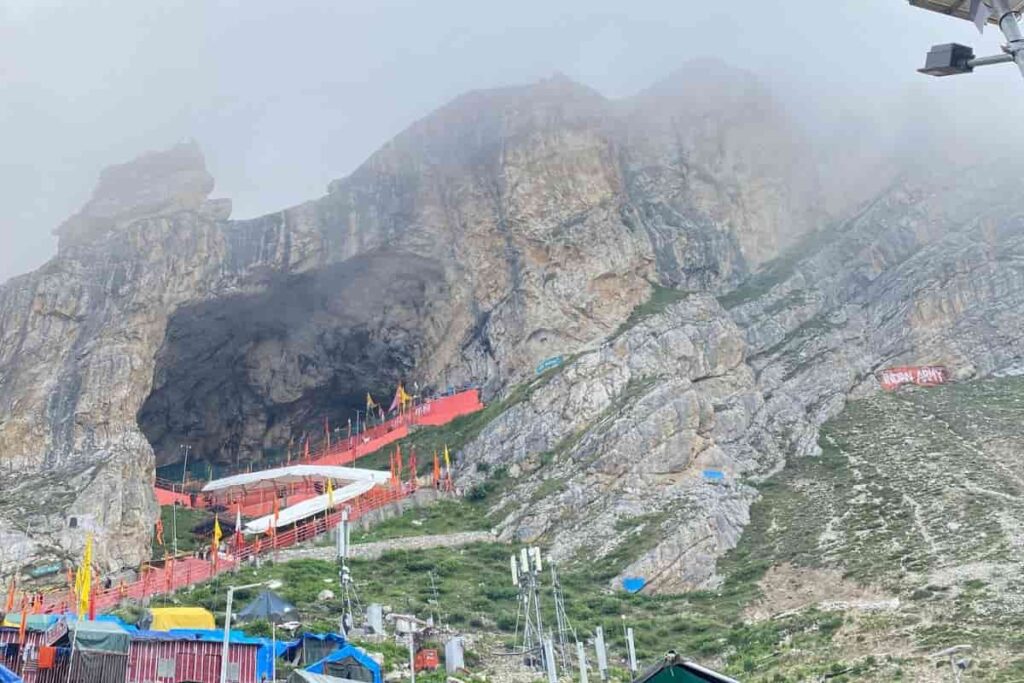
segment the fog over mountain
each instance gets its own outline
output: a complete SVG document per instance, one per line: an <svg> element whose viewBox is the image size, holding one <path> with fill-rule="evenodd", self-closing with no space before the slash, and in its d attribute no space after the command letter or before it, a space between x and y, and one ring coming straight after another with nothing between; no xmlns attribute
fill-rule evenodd
<svg viewBox="0 0 1024 683"><path fill-rule="evenodd" d="M533 82L559 71L611 98L630 97L690 59L713 57L751 72L768 85L820 145L822 160L849 159L848 149L867 156L882 145L898 146L911 158L920 152L923 131L951 127L969 146L1002 132L999 124L1020 117L1022 98L1010 68L992 68L961 79L929 79L915 72L930 44L955 40L975 45L979 54L997 51L998 32L991 29L980 39L972 25L914 10L901 0L794 1L779 5L745 0L725 6L714 3L525 2L496 7L458 0L436 4L378 1L369 6L313 0L284 5L269 2L61 3L8 0L0 10L0 281L38 266L55 252L54 228L87 199L99 169L191 137L200 142L217 185L215 194L233 199L235 218L252 217L323 194L329 181L347 175L397 132L458 94L472 89Z"/></svg>

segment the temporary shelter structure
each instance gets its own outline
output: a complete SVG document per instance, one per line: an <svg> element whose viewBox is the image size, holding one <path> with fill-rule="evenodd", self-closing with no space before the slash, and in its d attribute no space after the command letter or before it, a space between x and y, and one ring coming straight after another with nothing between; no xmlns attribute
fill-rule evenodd
<svg viewBox="0 0 1024 683"><path fill-rule="evenodd" d="M223 493L232 489L249 492L264 488L303 482L330 479L337 481L360 482L368 482L379 484L387 483L390 477L388 472L358 468L336 466L294 465L248 473L244 473L210 481L202 489L202 493Z"/></svg>
<svg viewBox="0 0 1024 683"><path fill-rule="evenodd" d="M297 615L296 608L272 591L267 590L262 592L237 614L236 620L240 622L259 620L264 620L270 622L272 631L271 648L276 655L277 643L276 629L277 625L293 620ZM273 664L276 658L272 657L271 679L276 678L276 668Z"/></svg>
<svg viewBox="0 0 1024 683"><path fill-rule="evenodd" d="M218 683L222 658L222 632L213 630L193 630L184 629L171 632L153 631L142 631L132 634L126 683L176 683L180 681L193 681L197 683ZM248 637L237 631L229 633L228 668L228 680L232 683L259 683L263 675L270 676L269 662L260 657L262 645L261 639Z"/></svg>
<svg viewBox="0 0 1024 683"><path fill-rule="evenodd" d="M287 680L287 683L356 683L349 679L344 679L322 674L319 674L299 669L293 671Z"/></svg>
<svg viewBox="0 0 1024 683"><path fill-rule="evenodd" d="M255 599L234 615L235 621L240 622L259 620L264 620L275 624L279 624L294 620L297 615L296 608L272 591L267 590L261 592Z"/></svg>
<svg viewBox="0 0 1024 683"><path fill-rule="evenodd" d="M739 683L736 680L703 667L693 662L680 657L674 653L669 653L661 663L651 668L634 681L634 683Z"/></svg>
<svg viewBox="0 0 1024 683"><path fill-rule="evenodd" d="M244 533L251 534L262 534L272 527L279 528L287 526L328 510L330 506L330 493L310 498L287 508L280 509L277 514L269 514L246 523L243 529ZM339 488L333 494L333 500L335 508L342 503L355 498L371 490L377 484L373 481L358 481Z"/></svg>
<svg viewBox="0 0 1024 683"><path fill-rule="evenodd" d="M284 658L292 662L298 667L306 667L319 661L331 653L345 646L347 641L340 635L333 633L321 634L303 633L300 637L289 643L284 653Z"/></svg>
<svg viewBox="0 0 1024 683"><path fill-rule="evenodd" d="M109 621L90 621L80 620L67 624L68 631L57 641L58 651L64 647L70 648L68 662L71 672L65 678L59 674L60 666L53 666L49 670L53 677L43 675L42 662L40 661L40 676L31 680L26 674L26 683L33 680L39 683L56 683L61 680L71 683L124 683L128 664L129 636L128 632L116 623Z"/></svg>
<svg viewBox="0 0 1024 683"><path fill-rule="evenodd" d="M365 651L351 644L347 644L306 668L306 670L314 673L323 674L361 683L382 683L382 673L379 665Z"/></svg>

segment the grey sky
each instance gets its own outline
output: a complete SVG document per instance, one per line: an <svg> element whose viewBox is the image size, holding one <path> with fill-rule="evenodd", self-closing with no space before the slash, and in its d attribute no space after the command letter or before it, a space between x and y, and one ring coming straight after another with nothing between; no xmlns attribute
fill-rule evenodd
<svg viewBox="0 0 1024 683"><path fill-rule="evenodd" d="M100 168L193 136L200 141L217 182L216 195L233 198L235 218L253 216L322 195L329 180L345 175L402 128L465 90L538 80L558 70L612 97L631 95L689 59L712 56L759 74L809 123L834 126L851 112L879 116L908 92L959 116L965 102L982 114L969 125L990 127L1021 115L1024 89L1011 66L994 67L965 78L931 79L914 73L931 43L956 41L974 45L979 54L998 51L998 31L989 29L981 39L972 25L907 7L906 0L733 0L619 0L521 0L510 3L451 0L417 2L330 0L149 1L127 0L0 0L0 280L37 267L56 250L51 230L87 199Z"/></svg>

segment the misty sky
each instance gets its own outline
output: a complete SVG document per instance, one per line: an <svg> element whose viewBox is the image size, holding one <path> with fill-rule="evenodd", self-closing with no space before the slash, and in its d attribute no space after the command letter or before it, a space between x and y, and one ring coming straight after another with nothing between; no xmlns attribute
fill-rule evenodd
<svg viewBox="0 0 1024 683"><path fill-rule="evenodd" d="M958 114L971 108L988 113L984 126L1021 117L1024 87L1012 66L1004 65L959 78L934 79L915 74L930 44L955 41L974 45L978 54L996 53L1000 35L992 27L980 38L972 25L908 7L906 0L662 1L545 0L504 3L472 1L241 0L237 2L132 0L0 0L0 280L36 268L56 251L51 230L87 200L100 168L193 136L200 142L217 182L215 195L233 198L235 218L250 217L320 196L330 180L346 175L399 130L465 90L533 81L559 71L614 98L633 94L691 58L716 57L759 74L808 124L831 126L849 111L870 110L912 92Z"/></svg>

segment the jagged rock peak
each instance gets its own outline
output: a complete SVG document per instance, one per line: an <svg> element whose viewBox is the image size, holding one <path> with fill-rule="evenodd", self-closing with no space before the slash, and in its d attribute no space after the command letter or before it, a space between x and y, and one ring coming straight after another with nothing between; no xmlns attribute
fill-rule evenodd
<svg viewBox="0 0 1024 683"><path fill-rule="evenodd" d="M102 171L91 198L80 211L62 224L56 231L62 240L75 240L95 235L145 217L201 209L214 187L214 179L206 169L204 156L199 146L193 139L162 151L147 152L129 162L108 167ZM217 203L217 213L224 217L224 200Z"/></svg>

